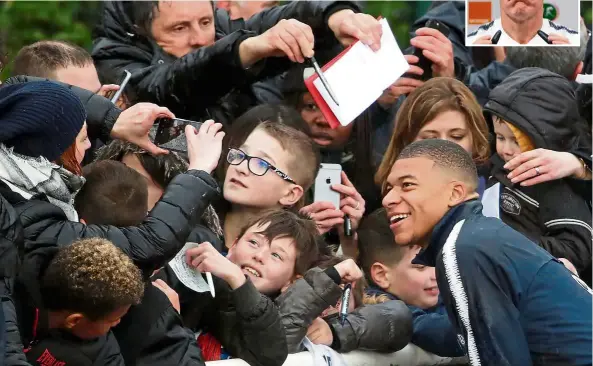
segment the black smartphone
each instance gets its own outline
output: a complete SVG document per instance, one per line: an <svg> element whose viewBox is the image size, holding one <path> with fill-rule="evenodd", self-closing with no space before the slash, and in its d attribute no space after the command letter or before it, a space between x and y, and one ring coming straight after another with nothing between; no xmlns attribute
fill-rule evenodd
<svg viewBox="0 0 593 366"><path fill-rule="evenodd" d="M120 81L119 86L121 87L116 91L109 91L106 96L107 99L110 99L113 104L115 104L123 92L132 75L128 70L124 70L124 75Z"/></svg>
<svg viewBox="0 0 593 366"><path fill-rule="evenodd" d="M199 129L203 123L194 121L177 118L173 119L167 118L162 118L157 121L158 125L154 140L155 145L162 145L177 138L178 137L183 134L186 126L190 125L199 130Z"/></svg>
<svg viewBox="0 0 593 366"><path fill-rule="evenodd" d="M405 77L426 81L432 78L432 63L429 59L424 56L422 52L423 50L419 48L412 47L412 52L410 53L419 58L419 62L415 65L421 68L425 72L421 75L407 73L402 76ZM430 19L425 23L425 27L435 29L442 33L445 37L449 37L450 30L448 26L438 20Z"/></svg>

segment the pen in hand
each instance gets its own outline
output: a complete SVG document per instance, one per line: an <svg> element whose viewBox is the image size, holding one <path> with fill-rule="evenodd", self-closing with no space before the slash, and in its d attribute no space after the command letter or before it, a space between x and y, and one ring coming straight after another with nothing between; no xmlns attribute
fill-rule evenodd
<svg viewBox="0 0 593 366"><path fill-rule="evenodd" d="M351 219L349 215L345 215L344 218L344 235L347 237L352 237L353 233L352 232L352 223Z"/></svg>
<svg viewBox="0 0 593 366"><path fill-rule="evenodd" d="M335 94L331 88L329 84L329 83L325 77L324 73L319 66L314 56L310 58L310 61L313 67L325 89L326 89L333 101L339 107L339 103Z"/></svg>
<svg viewBox="0 0 593 366"><path fill-rule="evenodd" d="M209 289L211 294L214 299L215 296L215 289L214 287L213 280L211 272L205 272L208 285L209 285Z"/></svg>
<svg viewBox="0 0 593 366"><path fill-rule="evenodd" d="M339 320L341 325L343 326L346 320L346 319L348 312L350 297L351 292L352 288L352 286L350 283L345 286L342 296L341 300L341 304L339 312Z"/></svg>

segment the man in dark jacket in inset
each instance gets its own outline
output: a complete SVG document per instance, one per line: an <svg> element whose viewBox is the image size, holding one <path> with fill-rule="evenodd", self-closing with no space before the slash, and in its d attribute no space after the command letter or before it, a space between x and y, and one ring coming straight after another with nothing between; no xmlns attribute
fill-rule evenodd
<svg viewBox="0 0 593 366"><path fill-rule="evenodd" d="M592 291L560 262L540 247L496 218L484 217L477 193L478 180L476 168L469 154L457 144L449 141L433 139L414 142L405 148L398 157L387 180L388 192L383 200L397 245L419 244L424 248L412 263L436 267L437 282L448 313L473 366L484 365L591 365L593 318L590 310L593 305Z"/></svg>
<svg viewBox="0 0 593 366"><path fill-rule="evenodd" d="M358 38L377 50L380 44L381 27L377 20L367 14L356 14L357 6L352 2L298 1L264 10L248 20L231 20L225 10L213 8L211 2L167 2L161 1L139 2L125 2L114 1L105 3L102 21L94 31L93 58L103 81L116 82L126 69L133 75L125 91L132 102L151 101L166 106L181 117L199 119L208 116L220 122L225 122L241 113L253 103L253 94L248 90L253 82L281 73L293 62L302 62L313 55L313 48L324 48L322 42L335 42L335 37L346 46ZM214 110L217 104L222 105L223 113ZM234 89L239 92L221 100Z"/></svg>

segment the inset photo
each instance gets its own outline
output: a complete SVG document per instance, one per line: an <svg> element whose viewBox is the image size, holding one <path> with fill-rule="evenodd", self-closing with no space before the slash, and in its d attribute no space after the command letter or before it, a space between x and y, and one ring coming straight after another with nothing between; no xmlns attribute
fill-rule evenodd
<svg viewBox="0 0 593 366"><path fill-rule="evenodd" d="M576 46L580 45L579 29L581 20L580 13L580 1L574 0L466 0L466 46Z"/></svg>

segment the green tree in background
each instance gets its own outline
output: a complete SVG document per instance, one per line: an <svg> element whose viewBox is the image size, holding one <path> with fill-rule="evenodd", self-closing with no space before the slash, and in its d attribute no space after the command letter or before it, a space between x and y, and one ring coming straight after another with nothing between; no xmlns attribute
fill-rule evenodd
<svg viewBox="0 0 593 366"><path fill-rule="evenodd" d="M90 49L91 43L91 30L97 18L101 2L71 1L5 1L0 3L0 37L3 41L0 45L0 51L10 61L18 51L22 47L40 40L46 40L51 39L68 41ZM6 68L1 75L3 80L7 75L11 66L9 62Z"/></svg>
<svg viewBox="0 0 593 366"><path fill-rule="evenodd" d="M89 49L91 45L91 30L100 15L101 2L97 1L0 1L0 55L5 55L8 61L12 59L21 47L42 40L52 39L69 41ZM375 16L382 16L388 19L394 33L401 48L409 46L409 26L415 19L426 10L431 1L365 1L365 11ZM581 13L589 26L592 21L592 3L588 1L581 1ZM9 61L0 76L1 80L8 76L11 65Z"/></svg>

